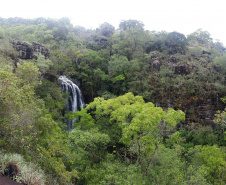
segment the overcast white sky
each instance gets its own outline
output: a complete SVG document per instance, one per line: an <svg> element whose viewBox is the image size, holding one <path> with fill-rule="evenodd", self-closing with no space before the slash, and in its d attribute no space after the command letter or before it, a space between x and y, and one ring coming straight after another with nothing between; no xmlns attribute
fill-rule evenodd
<svg viewBox="0 0 226 185"><path fill-rule="evenodd" d="M27 18L48 17L53 18L70 17L72 24L83 26L87 28L97 28L101 23L108 22L117 28L121 20L135 19L143 22L146 29L159 31L164 30L168 32L177 31L186 35L191 33L200 28L208 31L214 39L219 39L226 47L226 0L110 0L42 0L1 0L0 7L0 17L6 18L11 17L20 17Z"/></svg>

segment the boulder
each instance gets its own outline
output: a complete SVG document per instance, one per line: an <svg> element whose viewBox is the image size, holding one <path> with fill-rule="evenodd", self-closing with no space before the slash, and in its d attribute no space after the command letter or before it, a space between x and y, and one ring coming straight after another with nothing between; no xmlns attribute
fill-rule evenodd
<svg viewBox="0 0 226 185"><path fill-rule="evenodd" d="M185 74L186 75L190 73L190 71L189 66L185 63L181 63L183 64L179 64L175 66L174 67L174 74Z"/></svg>
<svg viewBox="0 0 226 185"><path fill-rule="evenodd" d="M155 59L159 57L159 53L155 52L150 54L151 59Z"/></svg>
<svg viewBox="0 0 226 185"><path fill-rule="evenodd" d="M18 51L19 58L24 59L31 59L36 57L33 54L33 49L28 43L24 42L16 41L18 42L13 41L12 43L14 48L17 50L15 51Z"/></svg>
<svg viewBox="0 0 226 185"><path fill-rule="evenodd" d="M204 50L203 49L202 54L206 54L211 55L211 52L209 52Z"/></svg>
<svg viewBox="0 0 226 185"><path fill-rule="evenodd" d="M18 50L18 57L22 59L35 59L39 58L36 56L40 53L45 56L46 59L50 58L49 57L49 53L48 49L41 45L41 44L33 42L32 45L29 44L25 42L17 41L12 41L13 46L16 50L17 52Z"/></svg>
<svg viewBox="0 0 226 185"><path fill-rule="evenodd" d="M161 62L158 60L154 60L152 63L152 68L155 69L159 70L161 65Z"/></svg>
<svg viewBox="0 0 226 185"><path fill-rule="evenodd" d="M170 55L169 58L169 62L174 63L175 63L179 60L173 55Z"/></svg>
<svg viewBox="0 0 226 185"><path fill-rule="evenodd" d="M32 45L34 52L39 53L40 53L45 56L45 59L48 59L49 58L49 54L50 54L48 49L46 48L42 45L38 43L34 42L33 41Z"/></svg>

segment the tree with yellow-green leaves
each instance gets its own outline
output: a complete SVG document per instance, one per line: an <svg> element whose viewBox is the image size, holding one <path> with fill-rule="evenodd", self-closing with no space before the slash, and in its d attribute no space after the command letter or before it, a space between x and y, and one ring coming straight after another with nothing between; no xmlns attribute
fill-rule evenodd
<svg viewBox="0 0 226 185"><path fill-rule="evenodd" d="M142 165L142 160L149 156L151 161L151 156L157 149L164 136L169 135L171 130L176 124L185 119L185 115L181 110L176 111L170 108L165 111L159 107L155 107L153 103L145 103L141 96L134 96L131 92L113 99L105 100L102 98L95 98L94 102L90 103L85 109L86 113L91 115L94 120L96 127L102 132L110 136L110 143L113 145L120 143L124 145L126 150L128 150L133 156L133 154L137 156L137 161ZM87 116L81 116L80 122L84 123L83 126L84 128L85 120L87 121ZM125 151L124 155L126 159L126 151Z"/></svg>

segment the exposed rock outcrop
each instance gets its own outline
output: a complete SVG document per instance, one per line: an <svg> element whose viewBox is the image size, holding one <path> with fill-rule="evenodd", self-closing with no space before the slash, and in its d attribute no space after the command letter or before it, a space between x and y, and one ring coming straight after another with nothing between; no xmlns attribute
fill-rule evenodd
<svg viewBox="0 0 226 185"><path fill-rule="evenodd" d="M168 62L175 63L179 60L173 55L170 55L168 60L170 61Z"/></svg>
<svg viewBox="0 0 226 185"><path fill-rule="evenodd" d="M204 50L203 49L202 54L206 54L211 55L211 52L209 52Z"/></svg>
<svg viewBox="0 0 226 185"><path fill-rule="evenodd" d="M190 71L189 67L187 63L181 63L175 66L174 67L174 73L177 74L182 74L180 75L185 74L186 75L190 73Z"/></svg>
<svg viewBox="0 0 226 185"><path fill-rule="evenodd" d="M157 52L152 53L150 54L151 58L151 59L155 59L159 58L159 53Z"/></svg>
<svg viewBox="0 0 226 185"><path fill-rule="evenodd" d="M12 43L14 48L15 48L17 52L18 50L18 57L22 59L31 59L36 57L34 56L32 47L27 43L26 42L14 41Z"/></svg>
<svg viewBox="0 0 226 185"><path fill-rule="evenodd" d="M166 99L163 101L156 102L156 105L167 109L169 107L182 110L186 114L186 118L185 123L198 123L209 124L213 124L213 120L217 111L219 110L223 110L225 107L224 102L220 101L219 97L212 94L206 97L203 97L193 96L183 99L179 97L175 99L175 98Z"/></svg>
<svg viewBox="0 0 226 185"><path fill-rule="evenodd" d="M213 96L214 97L202 98L201 98L196 101L191 102L185 105L185 110L188 110L188 111L185 111L187 119L188 122L192 122L196 121L197 122L201 122L211 124L213 121L215 115L218 110L223 110L224 106L224 105L218 98ZM189 111L189 110L191 107L195 110L192 112ZM195 120L198 118L200 120Z"/></svg>
<svg viewBox="0 0 226 185"><path fill-rule="evenodd" d="M38 43L33 42L32 45L29 44L25 42L17 41L12 41L13 46L18 52L18 57L22 59L37 59L39 54L40 54L44 55L47 60L49 57L49 52L47 48L46 48L42 45Z"/></svg>
<svg viewBox="0 0 226 185"><path fill-rule="evenodd" d="M152 68L155 69L160 70L161 64L162 63L158 60L154 60L152 64Z"/></svg>
<svg viewBox="0 0 226 185"><path fill-rule="evenodd" d="M50 54L48 49L46 48L42 45L38 43L34 42L32 44L33 49L35 53L40 53L45 56L45 59L48 59Z"/></svg>

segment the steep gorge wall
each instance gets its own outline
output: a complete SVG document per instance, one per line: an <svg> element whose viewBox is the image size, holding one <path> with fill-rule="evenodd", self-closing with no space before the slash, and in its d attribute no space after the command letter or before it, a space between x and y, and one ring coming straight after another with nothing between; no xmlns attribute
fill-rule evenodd
<svg viewBox="0 0 226 185"><path fill-rule="evenodd" d="M214 70L207 67L210 64L214 66L211 57L211 53L203 50L201 58L195 58L184 60L179 59L175 56L171 55L166 58L162 59L158 53L153 53L151 57L152 59L152 68L158 73L163 66L168 69L172 71L174 78L176 76L182 79L182 86L181 84L180 89L175 90L176 88L166 89L165 96L158 97L155 103L159 106L167 108L167 107L171 107L175 109L183 110L186 114L186 123L192 123L190 122L198 123L209 124L213 123L214 116L218 110L224 110L225 106L223 102L219 99L225 95L225 90L220 91L219 93L213 83L218 83L210 77L218 72L209 71L207 70ZM192 79L195 84L199 80L198 77L200 70L204 69L207 71L207 81L199 81L203 86L190 87L183 84L185 81ZM206 93L200 93L201 87ZM193 93L189 93L189 90L193 88ZM207 83L212 84L207 87ZM184 85L185 90L181 90Z"/></svg>

